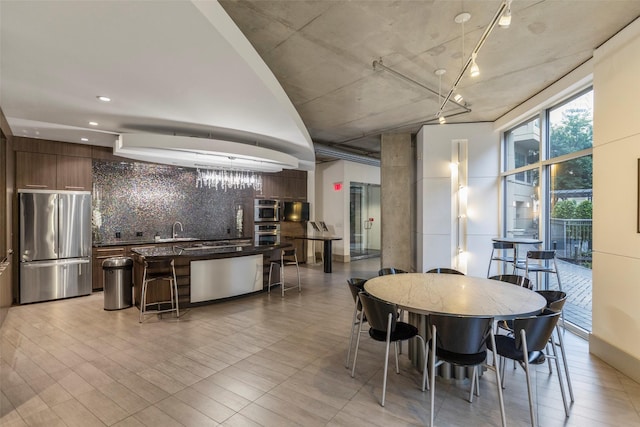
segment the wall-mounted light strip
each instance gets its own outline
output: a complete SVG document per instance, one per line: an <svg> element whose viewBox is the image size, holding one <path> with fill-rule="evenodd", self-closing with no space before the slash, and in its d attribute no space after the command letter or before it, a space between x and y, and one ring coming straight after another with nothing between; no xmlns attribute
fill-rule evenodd
<svg viewBox="0 0 640 427"><path fill-rule="evenodd" d="M455 217L455 251L453 264L458 271L466 272L467 268L467 214L468 192L468 161L467 140L452 140L452 171L451 175L453 199L455 207L454 211Z"/></svg>

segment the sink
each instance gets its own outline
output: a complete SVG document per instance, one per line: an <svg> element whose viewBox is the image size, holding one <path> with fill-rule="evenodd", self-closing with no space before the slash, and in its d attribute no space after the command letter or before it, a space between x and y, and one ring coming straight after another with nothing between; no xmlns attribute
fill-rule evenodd
<svg viewBox="0 0 640 427"><path fill-rule="evenodd" d="M164 243L171 242L193 241L199 240L198 238L190 237L181 237L177 238L165 238L155 239L154 242Z"/></svg>

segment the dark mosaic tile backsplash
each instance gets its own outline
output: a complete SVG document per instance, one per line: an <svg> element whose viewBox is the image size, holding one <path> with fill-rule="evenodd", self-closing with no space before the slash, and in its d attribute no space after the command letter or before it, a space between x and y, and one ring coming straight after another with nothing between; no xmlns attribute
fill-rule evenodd
<svg viewBox="0 0 640 427"><path fill-rule="evenodd" d="M103 243L134 240L151 241L157 233L163 238L171 237L172 227L175 221L180 221L184 227L184 231L178 231L178 237L194 237L202 239L222 239L236 237L252 237L252 232L248 228L252 225L253 205L253 189L223 191L206 188L196 188L196 169L132 162L120 162L93 160L93 235L95 243ZM242 207L242 226L237 223L237 212ZM120 233L120 238L116 238L116 233Z"/></svg>

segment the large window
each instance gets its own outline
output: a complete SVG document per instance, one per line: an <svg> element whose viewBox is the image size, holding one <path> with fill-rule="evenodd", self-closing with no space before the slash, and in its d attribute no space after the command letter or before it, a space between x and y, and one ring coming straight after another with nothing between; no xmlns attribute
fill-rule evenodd
<svg viewBox="0 0 640 427"><path fill-rule="evenodd" d="M562 286L568 297L565 307L565 319L581 329L591 331L592 199L592 180L593 90L588 90L562 103L540 112L538 116L505 132L503 150L504 155L503 186L503 231L505 235L538 238L543 241L544 248L556 250ZM542 282L540 286L557 289L558 284L553 275L548 282Z"/></svg>

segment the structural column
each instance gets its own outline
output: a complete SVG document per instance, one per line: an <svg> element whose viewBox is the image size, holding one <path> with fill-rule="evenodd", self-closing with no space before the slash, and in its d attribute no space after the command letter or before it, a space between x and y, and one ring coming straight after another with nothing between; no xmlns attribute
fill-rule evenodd
<svg viewBox="0 0 640 427"><path fill-rule="evenodd" d="M410 133L400 133L398 134L383 134L381 141L381 261L382 267L394 267L409 271L415 271L414 258L415 203L415 171L414 150Z"/></svg>

